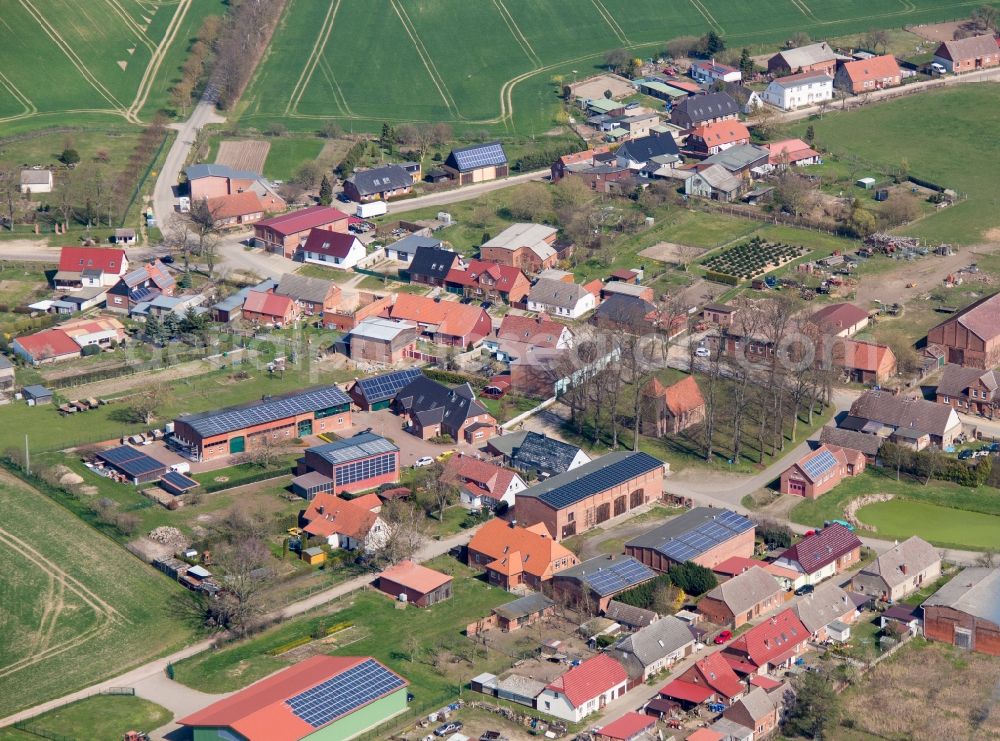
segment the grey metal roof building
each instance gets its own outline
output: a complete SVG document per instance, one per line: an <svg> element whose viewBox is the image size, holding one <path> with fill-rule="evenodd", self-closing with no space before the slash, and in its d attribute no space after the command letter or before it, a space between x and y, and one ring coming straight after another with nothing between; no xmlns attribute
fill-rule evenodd
<svg viewBox="0 0 1000 741"><path fill-rule="evenodd" d="M1000 569L975 567L966 569L956 576L922 604L925 611L925 622L927 607L946 607L995 624L1000 626Z"/></svg>
<svg viewBox="0 0 1000 741"><path fill-rule="evenodd" d="M186 425L203 438L289 418L297 415L325 410L350 404L350 399L337 385L330 385L273 397L266 397L259 401L244 405L192 415L183 415L177 418L177 422Z"/></svg>
<svg viewBox="0 0 1000 741"><path fill-rule="evenodd" d="M553 600L539 592L535 592L495 608L492 610L496 615L507 620L520 620L542 612L556 604Z"/></svg>
<svg viewBox="0 0 1000 741"><path fill-rule="evenodd" d="M682 563L689 560L693 560L730 539L755 528L754 523L745 517L729 510L705 507L697 507L625 543L626 553L644 550L652 550L675 562Z"/></svg>
<svg viewBox="0 0 1000 741"><path fill-rule="evenodd" d="M316 278L289 273L281 277L274 291L275 294L286 296L295 300L316 304L324 304L331 290L332 282L321 278Z"/></svg>
<svg viewBox="0 0 1000 741"><path fill-rule="evenodd" d="M537 498L554 509L560 509L609 489L617 485L663 466L663 462L644 452L617 451L608 454L565 473L558 475L517 494L517 498Z"/></svg>

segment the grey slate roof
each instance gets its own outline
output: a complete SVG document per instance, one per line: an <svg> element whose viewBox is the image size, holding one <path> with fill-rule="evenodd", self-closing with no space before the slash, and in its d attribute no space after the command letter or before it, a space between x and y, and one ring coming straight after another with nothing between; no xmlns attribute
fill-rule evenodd
<svg viewBox="0 0 1000 741"><path fill-rule="evenodd" d="M235 179L262 179L261 174L253 171L245 170L237 170L226 165L210 163L190 165L185 169L185 173L189 181L199 179L205 177L223 177Z"/></svg>
<svg viewBox="0 0 1000 741"><path fill-rule="evenodd" d="M634 656L646 668L661 659L694 643L695 639L687 623L671 615L665 617L618 641L614 646L614 653Z"/></svg>
<svg viewBox="0 0 1000 741"><path fill-rule="evenodd" d="M834 60L837 56L828 44L824 41L778 52L775 56L782 57L792 72L796 72L798 69L815 64Z"/></svg>
<svg viewBox="0 0 1000 741"><path fill-rule="evenodd" d="M669 134L661 134L642 137L625 142L614 153L619 157L626 157L637 162L646 162L655 156L670 155L677 155L679 150L673 137Z"/></svg>
<svg viewBox="0 0 1000 741"><path fill-rule="evenodd" d="M274 292L275 294L306 302L322 304L330 291L332 282L321 278L315 278L293 274L285 274L281 278Z"/></svg>
<svg viewBox="0 0 1000 741"><path fill-rule="evenodd" d="M770 155L768 149L752 144L741 144L724 150L705 158L704 163L716 164L720 165L731 173L741 172L752 167L767 163Z"/></svg>
<svg viewBox="0 0 1000 741"><path fill-rule="evenodd" d="M923 607L932 606L949 607L956 610L996 624L1000 626L1000 569L976 567L965 569L923 603Z"/></svg>
<svg viewBox="0 0 1000 741"><path fill-rule="evenodd" d="M414 253L408 270L411 276L422 276L437 279L443 281L459 256L456 252L437 246L419 246Z"/></svg>
<svg viewBox="0 0 1000 741"><path fill-rule="evenodd" d="M779 593L781 589L776 579L769 573L759 566L754 566L722 583L708 592L707 597L726 604L733 613L737 615L748 611L759 603Z"/></svg>
<svg viewBox="0 0 1000 741"><path fill-rule="evenodd" d="M725 509L702 507L697 507L627 542L625 547L646 548L655 550L679 561L685 561L696 557L713 547L755 527L753 523L747 518Z"/></svg>
<svg viewBox="0 0 1000 741"><path fill-rule="evenodd" d="M558 440L530 431L521 431L491 439L488 445L509 459L513 466L522 470L533 470L554 475L566 472L579 452L580 448Z"/></svg>
<svg viewBox="0 0 1000 741"><path fill-rule="evenodd" d="M794 612L810 633L814 633L842 617L854 608L854 604L847 593L840 587L834 584L822 584L814 592L799 599L793 605Z"/></svg>
<svg viewBox="0 0 1000 741"><path fill-rule="evenodd" d="M663 462L644 452L615 451L574 469L558 475L517 494L517 498L526 497L536 498L555 509L560 509L593 495L623 483L638 476L664 466Z"/></svg>
<svg viewBox="0 0 1000 741"><path fill-rule="evenodd" d="M597 308L594 316L595 320L604 320L621 324L636 324L643 321L652 312L656 312L656 307L641 297L628 295L621 293L614 293Z"/></svg>
<svg viewBox="0 0 1000 741"><path fill-rule="evenodd" d="M528 301L550 306L554 306L570 310L574 309L578 303L588 292L582 285L549 279L542 278L537 280L530 290L528 296Z"/></svg>
<svg viewBox="0 0 1000 741"><path fill-rule="evenodd" d="M376 195L388 191L412 186L413 180L410 174L402 167L396 164L391 164L372 169L357 172L347 178L347 182L352 183L362 197Z"/></svg>
<svg viewBox="0 0 1000 741"><path fill-rule="evenodd" d="M429 248L442 247L441 240L429 237L422 236L415 234L411 234L395 242L387 245L387 249L395 251L400 251L412 255L421 247Z"/></svg>
<svg viewBox="0 0 1000 741"><path fill-rule="evenodd" d="M656 612L624 603L616 600L611 600L604 612L604 616L624 626L631 628L643 628L655 622L659 617Z"/></svg>
<svg viewBox="0 0 1000 741"><path fill-rule="evenodd" d="M859 451L868 456L876 456L883 441L881 437L851 430L829 426L822 427L819 441L824 444L828 444Z"/></svg>
<svg viewBox="0 0 1000 741"><path fill-rule="evenodd" d="M508 620L521 619L540 612L556 604L553 600L541 593L536 592L497 607L493 610L495 614Z"/></svg>
<svg viewBox="0 0 1000 741"><path fill-rule="evenodd" d="M712 93L695 95L683 99L674 105L671 116L674 121L683 120L686 125L694 125L720 117L739 114L739 106L729 95L723 92Z"/></svg>
<svg viewBox="0 0 1000 741"><path fill-rule="evenodd" d="M951 407L922 399L910 399L877 391L868 391L856 400L849 411L851 416L867 420L875 421L897 428L910 428L915 430L940 436L944 434L958 419Z"/></svg>
<svg viewBox="0 0 1000 741"><path fill-rule="evenodd" d="M14 367L10 360L4 356L0 355L0 370L6 370L11 369Z"/></svg>
<svg viewBox="0 0 1000 741"><path fill-rule="evenodd" d="M397 393L395 400L404 410L418 419L422 425L438 423L445 423L456 431L470 417L474 417L486 413L486 409L476 399L471 386L467 383L453 389L422 375L417 377Z"/></svg>
<svg viewBox="0 0 1000 741"><path fill-rule="evenodd" d="M942 559L935 547L917 536L912 536L879 556L875 561L861 570L860 574L870 574L878 576L891 588L902 583L915 574L925 570ZM901 569L904 565L906 569L906 573Z"/></svg>

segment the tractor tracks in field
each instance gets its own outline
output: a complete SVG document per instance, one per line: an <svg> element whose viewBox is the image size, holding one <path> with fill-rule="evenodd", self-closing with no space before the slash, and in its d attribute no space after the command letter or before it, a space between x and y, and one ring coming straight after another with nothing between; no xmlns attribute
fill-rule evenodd
<svg viewBox="0 0 1000 741"><path fill-rule="evenodd" d="M124 617L111 605L81 582L67 573L25 541L0 527L0 544L28 561L35 567L49 576L42 616L28 656L0 668L0 679L8 676L39 662L77 647L110 630L114 625L125 621ZM60 616L65 609L67 591L94 612L95 624L68 640L57 644L52 643Z"/></svg>
<svg viewBox="0 0 1000 741"><path fill-rule="evenodd" d="M399 0L390 0L393 9L403 26L432 81L449 111L459 120L465 120L459 110L458 106L450 92L444 79L433 60L433 58L424 45L420 35L405 9Z"/></svg>
<svg viewBox="0 0 1000 741"><path fill-rule="evenodd" d="M494 5L516 41L530 61L537 68L543 66L542 60L537 54L528 40L521 30L513 16L502 0L493 0Z"/></svg>
<svg viewBox="0 0 1000 741"><path fill-rule="evenodd" d="M316 69L323 54L328 40L331 34L334 20L341 4L341 0L331 3L321 25L320 29L303 69L294 85L285 109L285 116L293 116L297 107Z"/></svg>
<svg viewBox="0 0 1000 741"><path fill-rule="evenodd" d="M603 4L602 0L590 0L598 13L610 28L612 32L624 46L628 47L632 45L624 30L618 23L607 7Z"/></svg>
<svg viewBox="0 0 1000 741"><path fill-rule="evenodd" d="M152 86L167 53L178 34L184 19L194 0L180 0L172 18L160 42L152 51L150 61L145 70L135 97L125 114L126 119L133 123L140 123L139 113L146 103Z"/></svg>

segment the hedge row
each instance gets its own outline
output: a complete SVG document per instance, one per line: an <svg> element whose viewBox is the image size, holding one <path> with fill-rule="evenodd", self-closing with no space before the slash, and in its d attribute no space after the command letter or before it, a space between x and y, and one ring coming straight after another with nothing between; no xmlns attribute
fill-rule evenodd
<svg viewBox="0 0 1000 741"><path fill-rule="evenodd" d="M732 286L737 286L740 282L740 277L710 270L705 270L705 278L708 280Z"/></svg>
<svg viewBox="0 0 1000 741"><path fill-rule="evenodd" d="M445 384L458 384L469 383L472 387L478 391L482 391L488 383L488 379L481 376L475 376L439 369L425 369L423 372L425 376L432 379Z"/></svg>

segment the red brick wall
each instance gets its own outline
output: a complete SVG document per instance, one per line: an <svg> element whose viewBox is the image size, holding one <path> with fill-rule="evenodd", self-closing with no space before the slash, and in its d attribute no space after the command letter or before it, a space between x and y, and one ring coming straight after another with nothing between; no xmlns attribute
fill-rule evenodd
<svg viewBox="0 0 1000 741"><path fill-rule="evenodd" d="M625 496L625 515L631 508L631 493L639 489L643 490L643 503L662 499L663 469L658 468L643 475L556 511L535 497L517 497L516 502L515 515L520 525L529 526L540 522L544 524L554 539L559 540L569 536L569 532L564 533L565 528L574 524L576 533L586 532L596 526L596 509L603 504L610 505L611 519L615 519L614 508L614 500L621 496ZM588 512L594 510L594 521L588 521Z"/></svg>
<svg viewBox="0 0 1000 741"><path fill-rule="evenodd" d="M979 620L970 615L947 607L935 606L924 606L924 633L926 637L954 645L954 634L956 626L972 631L972 646L975 651L991 655L1000 656L1000 626L986 621Z"/></svg>

